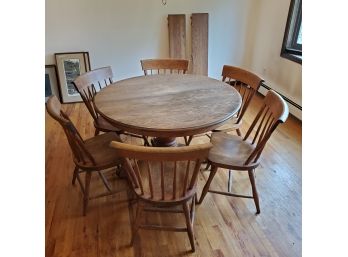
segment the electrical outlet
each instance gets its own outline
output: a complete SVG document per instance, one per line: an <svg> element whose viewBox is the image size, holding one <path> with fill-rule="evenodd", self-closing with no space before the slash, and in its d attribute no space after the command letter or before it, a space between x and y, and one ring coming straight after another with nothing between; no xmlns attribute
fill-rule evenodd
<svg viewBox="0 0 348 257"><path fill-rule="evenodd" d="M262 74L265 75L266 75L267 71L268 70L264 67L262 71Z"/></svg>

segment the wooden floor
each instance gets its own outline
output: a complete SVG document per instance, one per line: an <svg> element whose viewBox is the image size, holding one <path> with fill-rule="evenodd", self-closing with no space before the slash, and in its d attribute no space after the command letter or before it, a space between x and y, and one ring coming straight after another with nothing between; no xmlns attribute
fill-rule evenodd
<svg viewBox="0 0 348 257"><path fill-rule="evenodd" d="M217 256L271 256L290 257L301 256L301 167L302 127L300 122L290 116L287 122L279 126L266 147L261 158L261 164L256 171L256 182L260 196L261 214L256 216L254 203L251 199L235 198L208 193L203 203L196 208L196 217L194 226L196 247L196 253L189 253L190 244L186 233L142 230L133 247L129 245L131 237L131 227L134 206L128 202L126 191L113 196L90 201L87 217L82 217L82 195L78 185L72 186L71 182L74 166L71 153L63 131L59 125L46 112L46 235L46 256L77 256L81 257L94 256ZM64 108L84 138L93 137L94 131L91 117L82 103L65 105ZM149 214L143 218L149 222L162 224L175 223L185 225L182 214ZM240 193L249 193L251 190L247 173L241 172L233 172L233 191ZM220 169L212 184L215 189L226 189L227 185L228 171ZM261 95L257 97L246 114L242 132L248 127L260 104ZM125 181L116 177L110 170L107 174L115 187L127 189ZM93 176L91 192L101 192L104 188L98 176ZM198 180L198 197L210 172L203 171ZM206 137L193 139L193 144L208 141ZM122 138L131 143L142 143L133 139Z"/></svg>

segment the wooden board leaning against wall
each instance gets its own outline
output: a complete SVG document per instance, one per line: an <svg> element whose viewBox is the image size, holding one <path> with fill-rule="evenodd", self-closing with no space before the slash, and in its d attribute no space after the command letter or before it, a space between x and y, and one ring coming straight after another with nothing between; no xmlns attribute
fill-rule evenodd
<svg viewBox="0 0 348 257"><path fill-rule="evenodd" d="M168 21L169 43L169 54L170 58L181 59L186 59L186 21L185 14L172 14L168 15Z"/></svg>
<svg viewBox="0 0 348 257"><path fill-rule="evenodd" d="M208 75L208 13L193 13L191 17L191 70L189 70L191 74Z"/></svg>

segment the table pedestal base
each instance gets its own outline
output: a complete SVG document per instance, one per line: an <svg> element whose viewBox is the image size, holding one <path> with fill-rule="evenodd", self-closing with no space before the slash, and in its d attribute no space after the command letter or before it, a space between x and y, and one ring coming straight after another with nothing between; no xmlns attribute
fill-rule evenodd
<svg viewBox="0 0 348 257"><path fill-rule="evenodd" d="M156 137L151 140L152 145L156 147L172 147L177 146L176 138L174 137L167 138L163 137Z"/></svg>

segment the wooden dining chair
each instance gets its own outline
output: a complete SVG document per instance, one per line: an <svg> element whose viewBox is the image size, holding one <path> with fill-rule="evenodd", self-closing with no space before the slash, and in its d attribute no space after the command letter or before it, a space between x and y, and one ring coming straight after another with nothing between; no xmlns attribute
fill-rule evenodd
<svg viewBox="0 0 348 257"><path fill-rule="evenodd" d="M83 139L69 118L61 109L61 105L56 96L51 96L46 103L46 109L50 116L60 123L64 131L73 154L73 160L75 164L75 167L73 175L72 184L74 185L77 178L83 194L83 215L86 215L87 208L89 200L117 193L121 191L114 191L105 177L102 172L103 170L115 167L120 167L122 161L117 155L116 150L110 147L109 145L111 141L122 141L116 133L109 132L84 140ZM89 191L92 173L96 172L100 177L108 192L93 196L89 195ZM85 173L85 179L84 186L80 177L80 173Z"/></svg>
<svg viewBox="0 0 348 257"><path fill-rule="evenodd" d="M98 91L107 86L113 83L113 74L112 70L110 66L107 67L99 68L85 73L79 76L72 82L79 93L88 110L93 118L94 122L95 130L95 135L97 135L101 132L115 132L118 134L124 134L144 139L144 145L150 146L147 137L134 134L122 131L114 126L103 117L97 112L94 103L94 98Z"/></svg>
<svg viewBox="0 0 348 257"><path fill-rule="evenodd" d="M242 119L250 104L255 94L258 90L264 80L255 74L246 70L237 67L226 65L224 65L222 72L222 81L227 83L237 89L240 94L242 98L242 103L240 108L236 115L226 123L222 126L212 131L215 132L229 132L235 130L238 135L241 136L240 127L242 123Z"/></svg>
<svg viewBox="0 0 348 257"><path fill-rule="evenodd" d="M224 65L222 72L222 81L227 83L237 89L240 94L242 98L242 103L240 108L236 115L232 117L229 121L220 127L211 132L228 132L235 131L241 137L240 125L241 127L243 117L249 106L255 94L258 90L261 84L265 81L258 76L248 71L234 66ZM193 137L194 136L185 137L185 141L186 145L189 145ZM210 137L209 133L198 135L201 136L205 135Z"/></svg>
<svg viewBox="0 0 348 257"><path fill-rule="evenodd" d="M209 154L208 161L212 166L209 177L203 189L202 194L198 203L201 203L208 192L238 197L249 198L255 199L254 200L258 215L260 212L259 199L256 187L254 173L259 164L259 159L266 144L272 134L280 123L284 123L288 117L289 111L287 105L280 95L275 92L270 90L265 97L261 108L244 137L244 138L226 133L222 132L213 132L211 138L211 143L214 145ZM232 193L230 188L231 182L231 170L241 170L248 171L249 178L251 183L252 192L252 196L241 195ZM226 192L211 190L210 187L212 181L217 172L218 168L229 169L229 175L228 192Z"/></svg>
<svg viewBox="0 0 348 257"><path fill-rule="evenodd" d="M110 144L115 148L118 155L124 157L124 166L127 171L127 175L132 188L137 200L137 209L136 216L133 228L132 244L139 228L146 229L164 230L182 232L187 232L189 237L192 252L195 248L193 230L194 215L195 211L196 187L197 178L201 162L207 158L209 150L212 146L210 143L199 145L179 147L148 147L129 145L115 141ZM144 224L140 224L140 218L143 211L156 212L165 212L184 213L186 223L186 227L174 227Z"/></svg>
<svg viewBox="0 0 348 257"><path fill-rule="evenodd" d="M186 74L188 67L189 61L185 59L146 59L141 61L142 70L144 71L144 75L163 74L174 74L172 73L181 74Z"/></svg>

